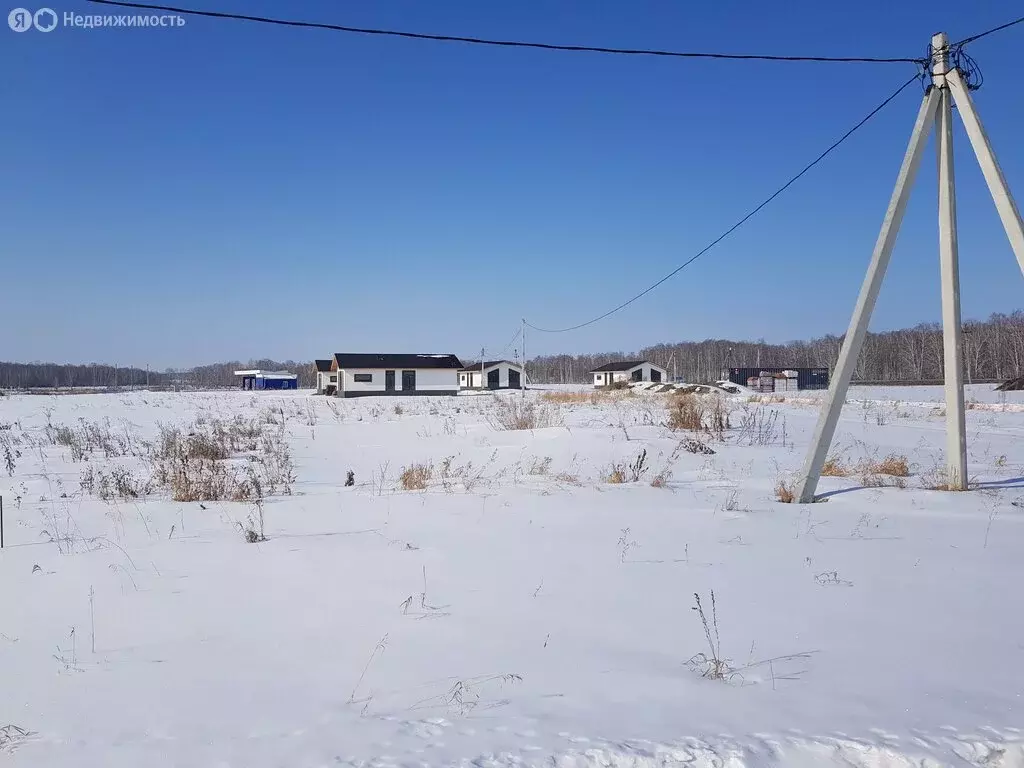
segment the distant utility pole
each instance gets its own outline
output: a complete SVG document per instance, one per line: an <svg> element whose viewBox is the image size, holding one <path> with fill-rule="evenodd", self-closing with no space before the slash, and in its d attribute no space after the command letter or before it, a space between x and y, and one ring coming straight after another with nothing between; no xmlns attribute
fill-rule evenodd
<svg viewBox="0 0 1024 768"><path fill-rule="evenodd" d="M526 327L525 318L523 317L521 329L522 365L521 388L522 395L525 397L526 383Z"/></svg>
<svg viewBox="0 0 1024 768"><path fill-rule="evenodd" d="M969 94L972 83L966 82L957 65L958 51L952 51L946 33L938 33L931 40L932 82L925 93L841 351L804 465L797 495L801 503L814 502L817 484L837 426L838 420L886 271L929 132L936 125L939 186L938 217L946 412L946 485L948 490L967 490L962 336L952 138L953 108L954 101L1018 264L1024 273L1024 225Z"/></svg>
<svg viewBox="0 0 1024 768"><path fill-rule="evenodd" d="M480 388L483 389L484 387L484 365L485 349L481 347L481 354L480 369L481 375Z"/></svg>

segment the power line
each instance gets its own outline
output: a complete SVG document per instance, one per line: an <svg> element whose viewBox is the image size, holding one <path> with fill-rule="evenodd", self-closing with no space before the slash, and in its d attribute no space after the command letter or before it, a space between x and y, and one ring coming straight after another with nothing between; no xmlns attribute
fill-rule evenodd
<svg viewBox="0 0 1024 768"><path fill-rule="evenodd" d="M913 58L801 56L694 52L606 47L530 42L518 40L503 40L369 28L356 27L327 23L292 20L225 12L200 10L146 3L126 2L119 0L87 0L91 3L135 9L161 11L203 17L240 20L283 26L322 29L358 34L444 42L453 42L479 45L559 51L679 58L805 62L860 63L924 63L923 59Z"/></svg>
<svg viewBox="0 0 1024 768"><path fill-rule="evenodd" d="M773 193L713 241L675 269L641 292L610 310L588 321L568 327L555 329L544 329L527 322L527 326L536 331L548 333L559 333L577 330L602 320L632 304L664 283L716 246L766 206L831 153L893 100L912 83L920 79L922 75L916 75L904 83L893 93L829 147Z"/></svg>
<svg viewBox="0 0 1024 768"><path fill-rule="evenodd" d="M519 337L522 331L520 327L512 338L498 354L500 356L505 354L508 350L515 342Z"/></svg>
<svg viewBox="0 0 1024 768"><path fill-rule="evenodd" d="M978 34L965 38L954 44L950 47L958 47L970 43L994 33L1024 22L1024 16L1017 19L998 26Z"/></svg>
<svg viewBox="0 0 1024 768"><path fill-rule="evenodd" d="M492 353L493 359L498 359L507 352L512 345L517 341L519 337L522 332L522 328L520 327L511 339L500 351L496 353Z"/></svg>

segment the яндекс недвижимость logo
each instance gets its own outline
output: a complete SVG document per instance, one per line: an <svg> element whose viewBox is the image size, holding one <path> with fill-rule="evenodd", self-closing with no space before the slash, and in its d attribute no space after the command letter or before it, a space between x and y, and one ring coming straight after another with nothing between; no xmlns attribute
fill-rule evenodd
<svg viewBox="0 0 1024 768"><path fill-rule="evenodd" d="M24 32L33 29L43 32L51 32L60 25L70 29L88 29L112 27L139 28L179 28L185 25L184 15L176 14L79 14L65 10L62 17L52 8L44 7L34 11L18 6L8 13L8 25L15 32Z"/></svg>
<svg viewBox="0 0 1024 768"><path fill-rule="evenodd" d="M49 32L55 29L58 24L57 14L53 9L43 7L34 12L24 8L15 8L8 14L8 23L11 29L17 32L23 32L33 28L43 32Z"/></svg>
<svg viewBox="0 0 1024 768"><path fill-rule="evenodd" d="M24 8L14 8L8 15L8 23L11 29L17 32L23 32L33 28L43 32L49 32L56 28L58 21L56 11L43 7L34 12Z"/></svg>

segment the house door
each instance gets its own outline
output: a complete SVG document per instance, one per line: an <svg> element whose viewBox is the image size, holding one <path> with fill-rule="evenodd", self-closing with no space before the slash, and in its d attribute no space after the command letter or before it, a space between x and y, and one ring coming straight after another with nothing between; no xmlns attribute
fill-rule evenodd
<svg viewBox="0 0 1024 768"><path fill-rule="evenodd" d="M521 383L520 372L510 369L508 374L509 378L509 387L514 389L518 389L521 387Z"/></svg>
<svg viewBox="0 0 1024 768"><path fill-rule="evenodd" d="M385 392L395 392L395 370L385 370Z"/></svg>
<svg viewBox="0 0 1024 768"><path fill-rule="evenodd" d="M402 370L402 391L405 392L416 391L416 370Z"/></svg>
<svg viewBox="0 0 1024 768"><path fill-rule="evenodd" d="M487 387L490 389L495 389L499 388L500 382L499 376L500 374L500 369L495 369L487 372Z"/></svg>

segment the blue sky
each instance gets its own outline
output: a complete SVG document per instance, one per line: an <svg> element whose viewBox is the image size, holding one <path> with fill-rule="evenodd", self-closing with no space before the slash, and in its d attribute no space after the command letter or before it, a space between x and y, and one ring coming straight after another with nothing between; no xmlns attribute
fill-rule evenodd
<svg viewBox="0 0 1024 768"><path fill-rule="evenodd" d="M837 138L914 72L911 64L846 65L670 60L515 50L367 37L190 17L183 29L58 29L51 33L0 31L3 162L0 166L0 359L178 366L254 357L307 359L337 351L500 351L525 317L539 326L568 326L604 311L658 279L711 240ZM843 147L722 244L639 303L585 330L554 336L529 333L527 353L629 350L657 342L723 337L786 340L844 332L921 96L914 85ZM793 0L784 5L759 2L524 0L188 0L193 7L430 32L602 45L717 51L878 56L921 56L935 30L957 39L1013 18L1020 9L1015 2L845 3ZM977 317L1021 307L1024 283L961 127L957 124L957 173L964 316ZM924 163L872 326L883 329L939 319L935 165L930 151ZM1024 26L981 40L970 49L986 78L975 100L1017 199L1024 197L1024 96L1013 54L1024 46ZM76 0L53 6L59 13L122 13Z"/></svg>

